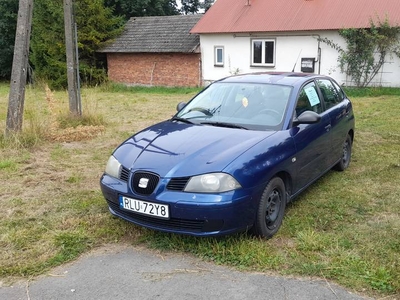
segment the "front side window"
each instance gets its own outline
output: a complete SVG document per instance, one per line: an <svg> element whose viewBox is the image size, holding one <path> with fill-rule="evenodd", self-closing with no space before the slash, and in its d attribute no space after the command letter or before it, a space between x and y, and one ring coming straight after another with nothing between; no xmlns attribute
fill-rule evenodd
<svg viewBox="0 0 400 300"><path fill-rule="evenodd" d="M214 47L214 65L217 66L223 66L224 64L224 48L221 46L218 46Z"/></svg>
<svg viewBox="0 0 400 300"><path fill-rule="evenodd" d="M321 113L322 112L322 108L320 99L314 82L309 82L311 83L306 84L301 90L298 97L296 108L296 115L298 116L305 111L310 110L308 111L313 111L317 113Z"/></svg>
<svg viewBox="0 0 400 300"><path fill-rule="evenodd" d="M252 65L255 66L274 66L275 64L275 40L273 39L256 39L252 40Z"/></svg>

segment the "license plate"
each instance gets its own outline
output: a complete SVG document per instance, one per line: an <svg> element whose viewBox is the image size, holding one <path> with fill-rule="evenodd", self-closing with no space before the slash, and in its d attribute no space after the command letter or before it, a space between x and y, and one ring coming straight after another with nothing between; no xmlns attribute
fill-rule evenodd
<svg viewBox="0 0 400 300"><path fill-rule="evenodd" d="M120 196L119 200L121 208L134 212L142 214L161 218L165 218L168 219L169 217L169 209L168 205L153 203L136 199L129 198L124 196Z"/></svg>

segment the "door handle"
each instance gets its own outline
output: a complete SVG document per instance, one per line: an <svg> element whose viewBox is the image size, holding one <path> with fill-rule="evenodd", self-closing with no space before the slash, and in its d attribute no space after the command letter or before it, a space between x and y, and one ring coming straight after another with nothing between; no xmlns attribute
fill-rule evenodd
<svg viewBox="0 0 400 300"><path fill-rule="evenodd" d="M330 131L331 127L332 127L331 124L329 124L325 126L326 131Z"/></svg>

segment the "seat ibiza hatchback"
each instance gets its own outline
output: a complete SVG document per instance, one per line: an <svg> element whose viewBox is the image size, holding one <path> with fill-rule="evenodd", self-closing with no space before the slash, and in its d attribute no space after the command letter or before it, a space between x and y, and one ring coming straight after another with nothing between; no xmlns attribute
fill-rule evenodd
<svg viewBox="0 0 400 300"><path fill-rule="evenodd" d="M332 78L313 74L291 73L255 73L224 78L211 84L188 102L178 104L178 112L170 119L144 129L123 142L110 156L100 183L102 191L112 214L144 227L162 231L200 236L215 236L250 230L259 237L270 238L278 231L282 223L286 205L311 184L332 168L342 171L349 166L354 135L355 120L351 103L342 89Z"/></svg>

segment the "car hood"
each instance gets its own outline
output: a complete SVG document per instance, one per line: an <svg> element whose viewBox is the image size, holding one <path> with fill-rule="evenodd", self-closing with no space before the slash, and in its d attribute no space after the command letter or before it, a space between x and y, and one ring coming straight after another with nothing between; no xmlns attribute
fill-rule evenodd
<svg viewBox="0 0 400 300"><path fill-rule="evenodd" d="M165 121L148 128L131 137L115 150L114 155L124 166L129 168L133 171L140 170L144 170L156 173L163 177L182 177L211 172L223 171L226 166L250 148L274 133L274 131L258 131L217 127L213 126L197 125L186 124L178 122Z"/></svg>

